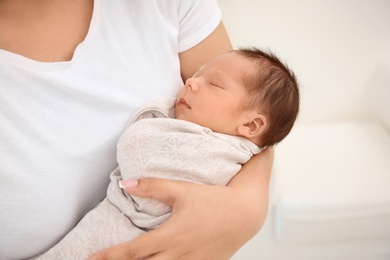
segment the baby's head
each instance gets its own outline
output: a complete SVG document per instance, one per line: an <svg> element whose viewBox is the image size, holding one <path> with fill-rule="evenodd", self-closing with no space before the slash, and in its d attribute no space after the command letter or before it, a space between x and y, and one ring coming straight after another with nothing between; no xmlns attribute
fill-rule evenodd
<svg viewBox="0 0 390 260"><path fill-rule="evenodd" d="M175 107L175 117L207 127L216 132L245 137L262 147L274 145L282 140L290 131L296 119L299 109L299 91L294 74L277 58L272 54L254 48L236 50L222 54L210 60L195 73L193 77L188 79L183 88L179 91Z"/></svg>
<svg viewBox="0 0 390 260"><path fill-rule="evenodd" d="M267 126L265 130L259 135L261 146L271 146L277 144L285 138L291 130L296 120L299 110L300 99L299 88L296 78L293 72L272 53L263 51L255 48L244 48L235 52L247 59L250 63L247 69L243 70L245 83L248 94L247 99L242 102L244 110L257 109L257 112L264 115Z"/></svg>

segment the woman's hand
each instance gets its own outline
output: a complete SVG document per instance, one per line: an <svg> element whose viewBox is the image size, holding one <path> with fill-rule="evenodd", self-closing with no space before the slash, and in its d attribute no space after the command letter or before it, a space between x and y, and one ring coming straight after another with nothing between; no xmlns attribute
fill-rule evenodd
<svg viewBox="0 0 390 260"><path fill-rule="evenodd" d="M268 191L269 181L273 160L273 148L269 148L252 158L232 180L228 186L212 186L158 179L141 179L136 186L124 189L129 193L133 195L152 198L171 205L173 209L173 213L170 219L158 228L128 242L112 247L94 255L89 259L202 259L230 259L238 249L242 246L259 231L266 217L268 206Z"/></svg>

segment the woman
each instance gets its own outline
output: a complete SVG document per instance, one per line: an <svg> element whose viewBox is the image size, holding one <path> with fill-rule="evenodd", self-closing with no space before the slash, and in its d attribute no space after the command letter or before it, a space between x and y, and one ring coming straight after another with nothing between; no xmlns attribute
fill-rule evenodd
<svg viewBox="0 0 390 260"><path fill-rule="evenodd" d="M105 196L109 174L115 167L115 145L131 114L136 107L158 97L174 95L184 80L191 76L199 66L211 57L232 48L223 24L216 2L203 0L163 1L124 1L84 0L76 1L44 0L37 1L19 0L1 0L0 5L0 101L1 120L0 137L1 168L0 195L1 226L0 259L17 259L33 257L49 248L70 230L81 217ZM214 187L152 179L142 179L135 186L126 189L130 194L155 198L172 205L174 213L171 219L159 228L128 243L108 249L93 257L100 259L135 259L148 256L152 259L224 259L230 257L259 230L266 216L269 177L274 153L270 150L249 161L227 187ZM203 218L202 224L196 221Z"/></svg>

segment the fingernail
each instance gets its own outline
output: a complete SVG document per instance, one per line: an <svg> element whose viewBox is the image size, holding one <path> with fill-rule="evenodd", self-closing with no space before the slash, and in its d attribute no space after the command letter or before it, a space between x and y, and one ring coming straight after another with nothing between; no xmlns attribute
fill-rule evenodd
<svg viewBox="0 0 390 260"><path fill-rule="evenodd" d="M119 187L123 189L123 188L127 188L136 187L138 185L138 181L136 180L121 180L123 181L119 181Z"/></svg>

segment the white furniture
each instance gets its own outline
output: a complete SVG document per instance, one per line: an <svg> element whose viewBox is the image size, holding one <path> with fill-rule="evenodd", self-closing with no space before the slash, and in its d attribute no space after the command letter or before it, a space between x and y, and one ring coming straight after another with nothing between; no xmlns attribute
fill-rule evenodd
<svg viewBox="0 0 390 260"><path fill-rule="evenodd" d="M345 0L336 1L302 0L297 1L281 0L276 1L254 0L219 0L225 24L235 47L253 45L273 50L295 71L301 84L302 103L300 115L295 127L288 137L276 147L274 168L271 183L269 214L261 231L232 258L240 260L390 260L390 254L390 3L386 0L361 1Z"/></svg>
<svg viewBox="0 0 390 260"><path fill-rule="evenodd" d="M365 259L369 260L380 259L390 259L390 136L383 127L375 122L349 121L318 126L297 127L276 154L274 197L271 212L273 238L279 247L284 259ZM292 257L286 258L286 254Z"/></svg>

